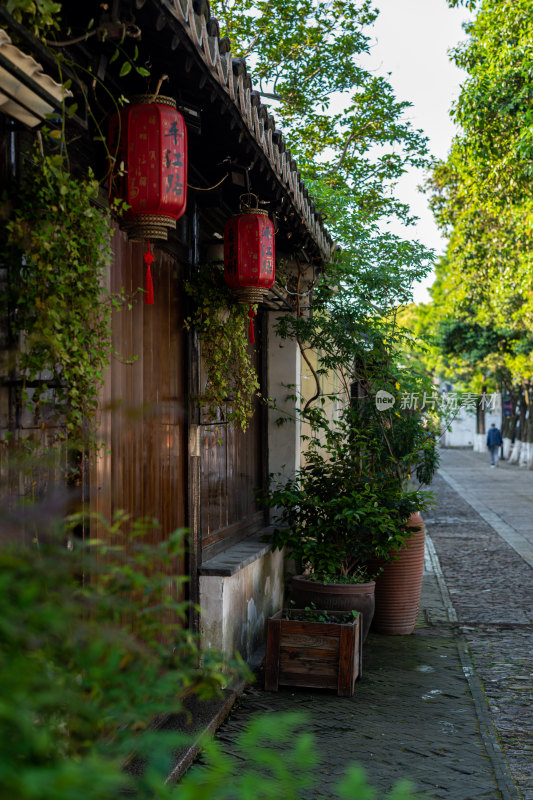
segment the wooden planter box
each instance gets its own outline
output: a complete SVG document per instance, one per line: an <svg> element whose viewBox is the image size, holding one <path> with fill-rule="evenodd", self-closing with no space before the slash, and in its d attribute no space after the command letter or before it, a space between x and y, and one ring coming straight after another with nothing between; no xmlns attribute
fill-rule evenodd
<svg viewBox="0 0 533 800"><path fill-rule="evenodd" d="M276 691L280 685L335 689L339 696L353 696L356 679L362 675L362 619L360 613L353 622L343 623L309 622L285 619L286 611L280 611L269 619L266 658L265 690ZM327 612L332 616L342 617L346 612Z"/></svg>

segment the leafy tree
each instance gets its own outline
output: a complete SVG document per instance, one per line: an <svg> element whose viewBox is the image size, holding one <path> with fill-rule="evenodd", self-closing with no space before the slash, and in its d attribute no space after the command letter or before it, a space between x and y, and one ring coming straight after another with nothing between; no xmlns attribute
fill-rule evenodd
<svg viewBox="0 0 533 800"><path fill-rule="evenodd" d="M530 45L533 29L531 0L482 0L475 21L468 26L469 39L454 51L454 61L469 74L452 115L461 128L447 160L436 165L430 183L433 207L437 221L450 239L445 261L441 265L439 294L442 301L445 292L449 312L458 312L466 318L474 316L480 324L532 328L530 288L531 272L531 168L530 99L533 88L533 64Z"/></svg>
<svg viewBox="0 0 533 800"><path fill-rule="evenodd" d="M350 0L349 4L285 0L267 0L258 4L248 0L214 1L211 9L219 17L235 51L248 59L265 99L273 102L276 115L317 206L327 212L326 224L340 248L312 287L312 317L302 309L309 290L305 258L296 259L298 272L293 281L294 312L279 320L278 331L282 337L295 338L314 380L314 389L302 404L303 419L311 431L310 442L338 438L332 448L339 454L339 419L322 415L329 391L331 402L348 404L354 386L362 387L366 398L380 389L406 388L411 378L395 365L403 336L396 319L396 305L410 301L413 282L428 272L432 254L418 242L401 239L388 231L385 223L394 215L406 223L412 222L409 209L394 196L394 183L410 165L421 166L428 162L425 136L413 129L403 114L409 104L397 100L388 82L363 68L360 57L369 50L368 30L377 13L366 0ZM365 447L373 452L383 448L384 459L393 459L386 444L401 427L401 415L376 415L369 412L373 424L357 416L349 420L356 436L365 438ZM359 479L379 481L380 459L363 459L365 472ZM337 388L329 390L326 378L334 375ZM401 480L394 490L401 494ZM338 492L345 491L337 480Z"/></svg>
<svg viewBox="0 0 533 800"><path fill-rule="evenodd" d="M446 368L478 390L484 384L527 398L529 381L533 370L533 308L531 290L533 271L531 232L532 195L531 190L533 59L531 44L533 29L533 3L529 0L479 0L466 3L476 16L466 27L468 38L453 51L453 59L468 75L452 114L460 129L447 159L435 165L428 185L435 218L449 239L446 255L437 267L437 280L432 292L434 303L434 340ZM449 0L450 7L459 3Z"/></svg>
<svg viewBox="0 0 533 800"><path fill-rule="evenodd" d="M378 225L394 214L407 223L411 219L408 207L394 196L393 185L410 163L419 167L427 162L426 139L405 120L404 113L408 103L398 101L387 81L362 68L359 57L370 49L367 29L378 14L367 0L351 0L347 4L288 0L268 0L258 3L247 0L216 0L211 4L213 12L219 17L236 53L246 57L266 101L270 100L308 188L327 219L328 228L343 251L327 269L327 283L343 289L367 313L376 310L380 313L408 296L411 284L429 270L430 253L419 243L401 240Z"/></svg>

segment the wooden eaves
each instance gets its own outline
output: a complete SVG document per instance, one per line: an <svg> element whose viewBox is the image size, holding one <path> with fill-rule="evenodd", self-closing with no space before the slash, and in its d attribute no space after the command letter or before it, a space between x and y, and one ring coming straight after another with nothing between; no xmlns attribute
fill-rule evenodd
<svg viewBox="0 0 533 800"><path fill-rule="evenodd" d="M208 209L214 244L219 241L225 218L238 211L239 197L249 186L265 204L277 227L276 244L279 257L294 257L319 269L331 256L334 245L299 173L297 164L259 93L255 91L244 60L233 57L229 40L221 37L218 21L212 17L207 0L117 0L111 5L115 20L136 26L140 30L138 64L149 64L151 74L150 91L160 76L169 75L160 92L175 96L189 127L190 169L191 198L201 207ZM148 91L146 80L141 78L133 71L122 79L117 75L120 62L110 63L115 44L112 39L99 41L93 36L64 51L74 63L83 62L103 82L108 83L116 94L132 95ZM90 18L97 9L66 3L63 8L65 21L75 37L87 30ZM43 48L30 35L42 58L52 65ZM80 109L74 119L83 122L83 116ZM88 81L82 92L89 94L91 89ZM105 107L105 95L98 98Z"/></svg>

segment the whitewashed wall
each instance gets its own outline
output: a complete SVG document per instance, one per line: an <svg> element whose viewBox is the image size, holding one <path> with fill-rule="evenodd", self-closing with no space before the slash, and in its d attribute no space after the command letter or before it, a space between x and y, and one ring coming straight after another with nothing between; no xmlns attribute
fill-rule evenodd
<svg viewBox="0 0 533 800"><path fill-rule="evenodd" d="M278 550L263 555L230 576L216 575L205 575L200 577L200 603L202 610L200 629L203 649L215 648L221 651L229 658L238 650L246 661L251 661L256 653L266 641L266 630L268 618L282 608L284 587L283 582L283 554Z"/></svg>
<svg viewBox="0 0 533 800"><path fill-rule="evenodd" d="M476 434L476 418L475 413L467 412L464 408L460 408L457 414L448 429L444 430L441 441L443 446L448 447L471 447L478 452L484 452L486 449L486 434ZM493 413L487 410L485 416L485 426L487 432L493 422L501 430L501 412Z"/></svg>

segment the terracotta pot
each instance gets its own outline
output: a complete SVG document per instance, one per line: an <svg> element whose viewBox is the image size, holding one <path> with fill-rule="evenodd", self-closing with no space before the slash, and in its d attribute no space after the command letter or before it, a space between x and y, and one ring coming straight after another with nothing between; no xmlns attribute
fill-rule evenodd
<svg viewBox="0 0 533 800"><path fill-rule="evenodd" d="M303 608L313 603L317 609L340 611L359 611L363 618L363 640L364 642L368 633L374 612L374 601L375 581L362 584L328 584L310 580L304 575L299 575L292 578L292 598L297 608Z"/></svg>
<svg viewBox="0 0 533 800"><path fill-rule="evenodd" d="M390 635L407 635L413 632L418 612L421 594L424 562L424 545L425 537L423 520L419 513L413 513L409 520L409 527L420 527L421 529L410 536L401 550L396 554L396 558L386 562L383 572L376 578L375 603L375 611L372 627L377 632Z"/></svg>

